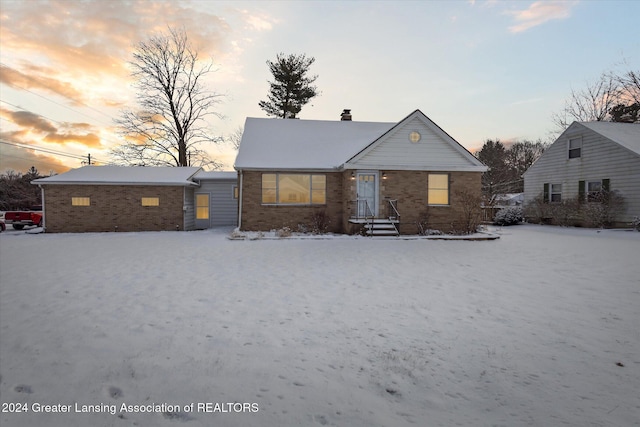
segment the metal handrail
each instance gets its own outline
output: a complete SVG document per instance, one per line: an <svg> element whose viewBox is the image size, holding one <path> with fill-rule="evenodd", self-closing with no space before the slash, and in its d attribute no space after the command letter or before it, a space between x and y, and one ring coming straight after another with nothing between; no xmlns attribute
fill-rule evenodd
<svg viewBox="0 0 640 427"><path fill-rule="evenodd" d="M400 216L399 212L397 208L397 199L389 199L388 201L389 205L391 208L388 213L389 220L390 220L395 229L397 234L399 234L399 231L397 225L396 227L396 222L395 222L391 220L393 216L389 215L391 212L395 213L395 219L399 225L400 220Z"/></svg>
<svg viewBox="0 0 640 427"><path fill-rule="evenodd" d="M400 215L399 212L397 208L397 199L392 199L394 200L389 199L391 200L388 200L389 205L391 208L388 213L392 213L391 212L395 213L395 217L394 215L388 215L390 220L393 216L399 223L400 219Z"/></svg>
<svg viewBox="0 0 640 427"><path fill-rule="evenodd" d="M375 217L373 211L369 205L368 200L363 198L358 198L354 201L355 203L355 214L352 216L357 219L367 219L371 217ZM364 211L364 215L359 214L362 211ZM361 209L361 205L363 208L365 209Z"/></svg>
<svg viewBox="0 0 640 427"><path fill-rule="evenodd" d="M367 199L361 198L357 198L355 201L355 213L354 217L357 219L363 219L369 223L370 230L371 228L372 230L375 218L375 215L369 204ZM361 214L362 211L364 215Z"/></svg>

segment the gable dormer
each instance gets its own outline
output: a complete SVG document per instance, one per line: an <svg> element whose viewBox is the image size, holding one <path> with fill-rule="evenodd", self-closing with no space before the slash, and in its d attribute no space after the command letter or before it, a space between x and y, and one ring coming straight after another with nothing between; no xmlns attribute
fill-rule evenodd
<svg viewBox="0 0 640 427"><path fill-rule="evenodd" d="M366 147L346 162L344 166L347 169L376 169L399 170L435 170L484 172L488 168L420 111L416 110Z"/></svg>

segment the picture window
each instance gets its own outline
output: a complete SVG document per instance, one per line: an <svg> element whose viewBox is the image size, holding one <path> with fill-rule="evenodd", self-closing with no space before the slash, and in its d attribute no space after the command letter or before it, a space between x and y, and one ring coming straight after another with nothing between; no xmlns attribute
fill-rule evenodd
<svg viewBox="0 0 640 427"><path fill-rule="evenodd" d="M318 174L262 174L262 204L268 204L311 205L322 204L326 204L326 176Z"/></svg>

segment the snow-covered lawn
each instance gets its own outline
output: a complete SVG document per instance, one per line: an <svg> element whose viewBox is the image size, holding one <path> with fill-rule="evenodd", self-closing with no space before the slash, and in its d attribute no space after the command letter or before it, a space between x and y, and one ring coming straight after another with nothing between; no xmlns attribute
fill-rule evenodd
<svg viewBox="0 0 640 427"><path fill-rule="evenodd" d="M569 229L526 225L499 229L499 241L448 241L347 238L320 240L227 240L228 231L35 235L4 233L0 237L0 424L4 426L363 426L631 426L640 424L640 232ZM8 413L17 407L29 409L27 413ZM71 413L34 412L69 409Z"/></svg>

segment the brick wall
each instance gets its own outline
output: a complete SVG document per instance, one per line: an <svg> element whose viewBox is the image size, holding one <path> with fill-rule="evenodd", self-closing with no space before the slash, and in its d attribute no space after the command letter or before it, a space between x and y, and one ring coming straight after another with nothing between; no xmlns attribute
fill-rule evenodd
<svg viewBox="0 0 640 427"><path fill-rule="evenodd" d="M466 191L481 195L481 172L455 172L399 171L384 171L386 179L380 179L380 207L379 211L383 213L387 211L385 199L398 199L398 210L401 216L400 230L402 234L416 234L418 230L417 222L428 218L428 228L441 230L446 232L461 229L464 222L459 192ZM449 173L449 206L429 206L427 198L428 186L428 177L429 173Z"/></svg>
<svg viewBox="0 0 640 427"><path fill-rule="evenodd" d="M318 206L262 205L262 171L244 171L242 177L242 213L240 229L247 231L266 231L288 227L297 232L299 224L307 225L311 223L313 214L317 212L324 212L330 222L328 231L342 233L342 173L326 173L326 195L327 205Z"/></svg>
<svg viewBox="0 0 640 427"><path fill-rule="evenodd" d="M181 231L184 225L183 208L184 188L180 186L123 186L101 185L46 185L44 193L45 224L46 232L93 232L116 231L151 231L176 230L177 225ZM90 197L90 206L72 206L72 197ZM141 206L141 197L159 197L159 206Z"/></svg>

